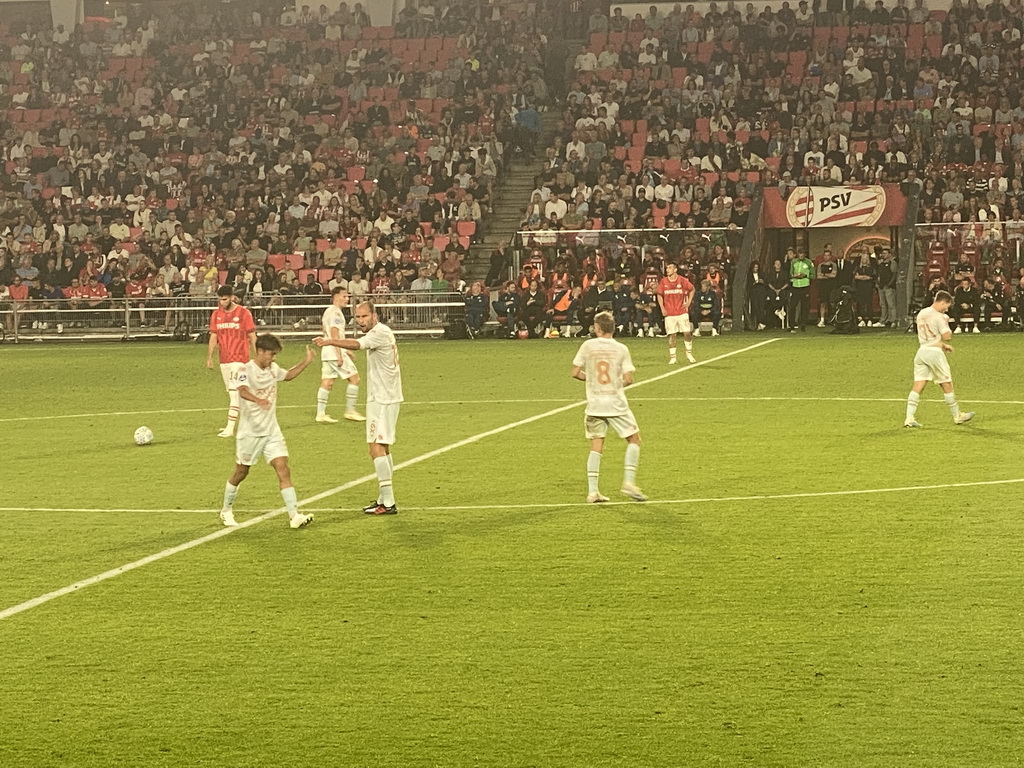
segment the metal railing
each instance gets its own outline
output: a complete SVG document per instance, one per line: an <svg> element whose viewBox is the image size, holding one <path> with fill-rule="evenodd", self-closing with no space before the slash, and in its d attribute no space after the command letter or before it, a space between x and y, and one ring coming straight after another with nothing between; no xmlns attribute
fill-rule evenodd
<svg viewBox="0 0 1024 768"><path fill-rule="evenodd" d="M182 296L173 297L121 298L89 298L0 300L0 341L19 342L71 341L194 340L208 329L211 311L218 305L216 296ZM465 297L459 292L408 292L353 297L352 306L364 299L372 299L382 320L398 334L441 337L447 326L465 319ZM286 336L310 336L320 332L322 313L331 301L328 295L288 295L269 293L243 300L257 322L257 332L264 331Z"/></svg>

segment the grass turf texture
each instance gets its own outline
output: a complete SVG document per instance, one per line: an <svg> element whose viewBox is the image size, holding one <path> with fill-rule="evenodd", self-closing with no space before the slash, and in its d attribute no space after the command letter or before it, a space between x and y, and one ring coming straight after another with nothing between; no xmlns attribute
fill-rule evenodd
<svg viewBox="0 0 1024 768"><path fill-rule="evenodd" d="M918 411L925 430L901 429L915 341L897 334L840 338L812 335L790 338L641 387L630 394L645 439L638 482L653 499L647 504L558 508L586 496L582 409L573 409L454 450L397 472L398 518L372 519L354 511L375 494L372 482L323 500L312 528L290 532L282 516L0 621L5 660L0 718L0 766L265 766L272 765L537 766L817 765L844 766L1017 765L1022 749L1019 586L1018 485L1004 485L888 494L671 504L661 500L882 488L1019 477L1020 405L979 404L976 423L954 428L934 386ZM204 370L197 346L0 347L5 390L0 419L132 410L200 411L0 423L4 507L215 509L233 461L233 442L216 439L227 405L218 373ZM407 399L399 424L396 462L581 398L584 386L568 378L576 341L401 344ZM0 609L218 529L216 513L170 512L1 512ZM280 411L300 500L370 472L361 424L314 425L316 368L281 386ZM1020 399L1014 369L1020 337L995 335L955 340L954 375L962 401ZM281 505L271 469L260 464L242 487L235 514L242 520ZM668 371L664 339L630 341L640 380ZM618 500L623 441L608 440L601 490ZM762 340L748 334L695 342L700 360ZM800 397L896 398L894 403L726 399ZM155 444L137 449L130 436L141 423L155 430ZM299 359L300 344L287 343L281 364ZM443 511L440 507L482 504L506 508ZM330 412L343 411L343 390L335 391Z"/></svg>

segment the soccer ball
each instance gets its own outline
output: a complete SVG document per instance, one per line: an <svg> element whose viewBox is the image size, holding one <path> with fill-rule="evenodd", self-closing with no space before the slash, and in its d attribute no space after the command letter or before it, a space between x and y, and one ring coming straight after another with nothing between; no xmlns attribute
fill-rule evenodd
<svg viewBox="0 0 1024 768"><path fill-rule="evenodd" d="M153 440L154 436L152 430L144 425L135 430L134 435L134 441L137 445L142 446L150 444Z"/></svg>

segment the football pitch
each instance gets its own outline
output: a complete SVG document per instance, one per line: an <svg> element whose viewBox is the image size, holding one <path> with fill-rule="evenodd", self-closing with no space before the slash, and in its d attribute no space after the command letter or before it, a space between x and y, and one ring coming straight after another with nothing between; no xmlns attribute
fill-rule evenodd
<svg viewBox="0 0 1024 768"><path fill-rule="evenodd" d="M954 426L937 387L927 388L918 415L924 430L901 428L917 339L898 333L837 337L813 333L776 339L748 333L695 341L697 366L668 367L665 339L628 339L640 384L628 392L644 440L637 482L652 500L637 504L619 494L624 442L608 439L600 481L610 504L587 506L582 384L569 378L577 340L400 342L405 394L394 452L398 517L373 518L359 510L377 494L361 423L314 424L318 364L280 387L278 406L302 510L317 517L309 529L289 530L272 469L260 463L243 485L234 510L242 528L223 529L216 515L234 460L234 440L217 439L228 406L219 373L204 369L205 349L197 345L0 346L0 524L3 532L0 559L0 766L402 766L1010 766L1024 756L1021 496L1024 397L1019 388L1020 335L954 336L953 375L963 408L979 412L971 424ZM152 446L136 447L131 434L142 424L156 433ZM281 365L297 363L303 344L286 339ZM340 418L345 389L336 387L329 411Z"/></svg>

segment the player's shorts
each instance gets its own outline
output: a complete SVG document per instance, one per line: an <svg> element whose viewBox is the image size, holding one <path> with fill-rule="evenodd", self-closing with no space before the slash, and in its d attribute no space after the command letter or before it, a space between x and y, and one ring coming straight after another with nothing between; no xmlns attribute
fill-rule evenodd
<svg viewBox="0 0 1024 768"><path fill-rule="evenodd" d="M238 390L238 376L245 364L240 362L232 362L230 363L221 363L220 368L226 390L230 392Z"/></svg>
<svg viewBox="0 0 1024 768"><path fill-rule="evenodd" d="M665 316L665 326L666 334L670 335L682 333L691 333L691 322L688 314L683 314L674 316Z"/></svg>
<svg viewBox="0 0 1024 768"><path fill-rule="evenodd" d="M338 379L336 378L348 379L357 374L357 370L354 361L346 352L342 351L339 361L322 361L321 376L322 379Z"/></svg>
<svg viewBox="0 0 1024 768"><path fill-rule="evenodd" d="M914 381L932 381L938 384L949 383L952 379L949 365L946 355L940 347L920 346L914 360Z"/></svg>
<svg viewBox="0 0 1024 768"><path fill-rule="evenodd" d="M366 431L367 443L375 443L385 445L394 445L396 441L396 433L400 404L396 403L382 404L368 400L366 407Z"/></svg>
<svg viewBox="0 0 1024 768"><path fill-rule="evenodd" d="M236 462L241 465L254 466L262 456L268 464L276 458L289 456L285 440L282 434L279 432L268 436L240 437L236 438Z"/></svg>
<svg viewBox="0 0 1024 768"><path fill-rule="evenodd" d="M585 435L587 439L605 438L610 425L621 438L627 438L638 433L639 428L634 415L630 409L626 414L614 416L599 416L585 415Z"/></svg>

